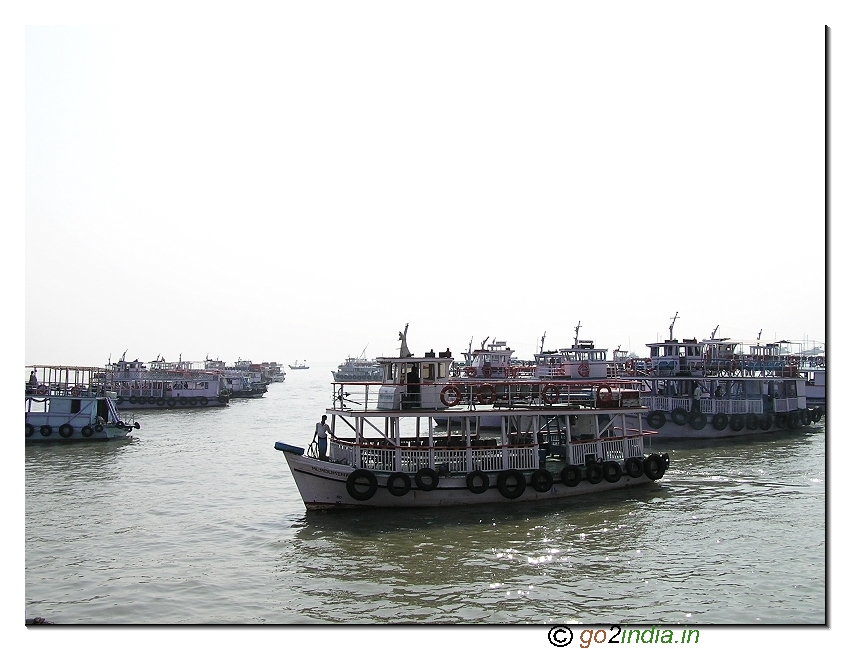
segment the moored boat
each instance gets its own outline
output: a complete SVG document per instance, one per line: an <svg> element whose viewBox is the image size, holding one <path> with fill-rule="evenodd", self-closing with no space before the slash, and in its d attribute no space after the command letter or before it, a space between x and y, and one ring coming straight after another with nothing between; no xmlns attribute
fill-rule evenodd
<svg viewBox="0 0 850 649"><path fill-rule="evenodd" d="M335 381L333 405L329 410L331 436L326 457L322 457L314 444L306 449L279 441L274 448L282 451L307 509L358 507L429 507L548 500L652 483L663 476L669 465L669 456L645 452L645 444L652 434L643 430L638 386L634 381L612 380L565 384L531 379L502 380L498 393L489 382L457 381L450 376L453 360L450 354L416 356L406 353L406 342L399 356L375 359L381 369L381 384ZM501 425L496 433L481 427L482 417L498 416ZM445 417L448 424L438 427L436 417ZM626 422L630 414L636 423L633 429Z"/></svg>
<svg viewBox="0 0 850 649"><path fill-rule="evenodd" d="M25 392L25 433L27 442L64 441L90 441L126 438L129 432L141 426L130 417L120 416L115 403L115 393L107 390L102 381L103 369L91 367L40 365L32 368Z"/></svg>
<svg viewBox="0 0 850 649"><path fill-rule="evenodd" d="M205 369L194 367L193 363L187 361L169 362L159 358L147 364L136 360L126 361L123 354L121 359L115 363L108 364L105 373L105 381L108 388L116 393L115 403L119 410L143 410L216 407L227 405L230 397L218 375Z"/></svg>
<svg viewBox="0 0 850 649"><path fill-rule="evenodd" d="M306 363L306 358L304 361L300 362L296 360L294 364L289 364L289 368L293 370L298 370L309 369L309 367Z"/></svg>
<svg viewBox="0 0 850 649"><path fill-rule="evenodd" d="M381 380L381 368L378 363L365 357L365 348L359 357L347 357L343 363L339 364L338 369L332 372L334 381L343 382L376 382Z"/></svg>
<svg viewBox="0 0 850 649"><path fill-rule="evenodd" d="M822 405L808 405L806 377L800 373L797 356L786 353L787 341L766 342L759 339L748 341L713 337L699 341L695 338L679 340L672 337L672 323L669 338L663 342L649 343L650 355L644 371L632 371L641 384L641 398L648 411L645 415L646 426L666 438L695 439L728 437L766 433L787 429L798 429L819 421L824 413Z"/></svg>

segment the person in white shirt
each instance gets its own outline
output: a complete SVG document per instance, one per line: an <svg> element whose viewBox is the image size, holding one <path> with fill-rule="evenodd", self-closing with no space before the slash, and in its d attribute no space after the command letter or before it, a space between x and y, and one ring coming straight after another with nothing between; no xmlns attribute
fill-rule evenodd
<svg viewBox="0 0 850 649"><path fill-rule="evenodd" d="M314 438L317 443L320 460L327 460L327 441L328 435L331 431L329 426L326 422L327 416L323 415L320 422L317 423Z"/></svg>

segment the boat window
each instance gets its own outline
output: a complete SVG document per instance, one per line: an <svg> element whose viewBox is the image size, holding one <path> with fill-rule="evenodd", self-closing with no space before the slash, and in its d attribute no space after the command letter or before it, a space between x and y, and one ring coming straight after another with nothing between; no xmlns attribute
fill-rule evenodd
<svg viewBox="0 0 850 649"><path fill-rule="evenodd" d="M435 363L424 363L422 366L422 377L423 381L435 381Z"/></svg>
<svg viewBox="0 0 850 649"><path fill-rule="evenodd" d="M72 399L71 401L70 408L70 412L72 413L76 413L80 412L81 408L81 401L78 399Z"/></svg>
<svg viewBox="0 0 850 649"><path fill-rule="evenodd" d="M443 362L438 364L438 378L447 378L449 371L449 362Z"/></svg>
<svg viewBox="0 0 850 649"><path fill-rule="evenodd" d="M787 398L797 398L797 387L795 382L791 381L786 384L787 394Z"/></svg>

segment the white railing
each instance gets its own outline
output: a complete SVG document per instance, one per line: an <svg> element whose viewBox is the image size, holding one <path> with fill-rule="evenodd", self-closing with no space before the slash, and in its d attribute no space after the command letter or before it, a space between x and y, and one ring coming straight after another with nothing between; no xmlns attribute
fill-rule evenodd
<svg viewBox="0 0 850 649"><path fill-rule="evenodd" d="M631 457L643 457L643 438L639 436L633 436L624 438L614 438L573 443L569 444L570 458L570 463L576 465L583 465L587 455L606 461L623 461Z"/></svg>
<svg viewBox="0 0 850 649"><path fill-rule="evenodd" d="M705 414L715 414L719 413L732 414L763 413L763 403L761 399L737 399L733 400L723 399L700 399L700 411ZM692 408L692 399L687 398L657 397L641 397L642 404L652 410L659 410L663 412L672 412L675 408L680 408L690 412ZM789 400L776 400L775 404L784 401L789 401L796 404L796 399ZM797 406L793 405L787 409L792 411ZM786 411L779 409L774 405L776 411Z"/></svg>
<svg viewBox="0 0 850 649"><path fill-rule="evenodd" d="M377 471L400 471L412 474L424 467L447 465L450 472L468 473L476 469L486 471L499 471L510 468L524 470L538 468L539 459L534 446L523 447L422 447L397 449L390 447L376 447L362 444L359 448L359 463L356 444L331 440L329 444L329 457L332 461Z"/></svg>

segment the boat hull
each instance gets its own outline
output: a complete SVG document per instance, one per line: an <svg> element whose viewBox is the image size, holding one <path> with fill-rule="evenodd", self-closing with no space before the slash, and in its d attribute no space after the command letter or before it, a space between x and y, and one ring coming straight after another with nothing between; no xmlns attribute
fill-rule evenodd
<svg viewBox="0 0 850 649"><path fill-rule="evenodd" d="M661 426L657 427L652 425L648 419L649 415L643 416L643 430L654 431L659 439L717 439L768 434L788 430L797 430L810 429L811 425L802 424L795 426L777 426L772 417L770 427L762 427L761 418L759 427L753 428L746 423L740 430L735 430L728 424L718 431L713 425L711 415L707 415L705 425L701 428L695 428L689 423L680 425L670 420L670 413L665 413L666 422ZM637 426L637 416L629 416L626 421L633 426Z"/></svg>
<svg viewBox="0 0 850 649"><path fill-rule="evenodd" d="M83 428L75 427L72 433L67 437L60 435L58 428L54 428L48 436L41 433L41 426L34 426L32 431L27 427L26 444L37 443L64 442L79 442L104 441L128 438L129 432L126 427L121 427L111 424L100 426L102 430L98 431L96 426L91 427L91 433L88 437L82 434Z"/></svg>
<svg viewBox="0 0 850 649"><path fill-rule="evenodd" d="M501 493L497 485L496 473L489 473L490 485L483 493L474 493L467 488L466 475L454 475L440 478L435 489L428 491L417 488L411 476L411 489L401 496L392 495L386 486L390 472L374 471L378 486L375 492L368 500L357 500L349 494L346 481L355 469L349 466L320 460L284 450L284 454L307 510L346 508L410 508L456 506L493 503L546 501L649 484L653 481L644 475L634 479L625 474L615 483L604 481L594 484L584 480L574 487L566 486L556 475L550 490L538 493L529 483L519 496L509 499Z"/></svg>
<svg viewBox="0 0 850 649"><path fill-rule="evenodd" d="M161 397L157 398L153 397L133 397L133 403L127 398L119 397L116 401L116 408L123 411L134 410L161 410L184 409L193 409L228 406L229 397L223 396L218 398L214 397L210 398L206 398L206 403L203 398L189 397L171 397L167 398ZM153 398L153 402L149 401Z"/></svg>

